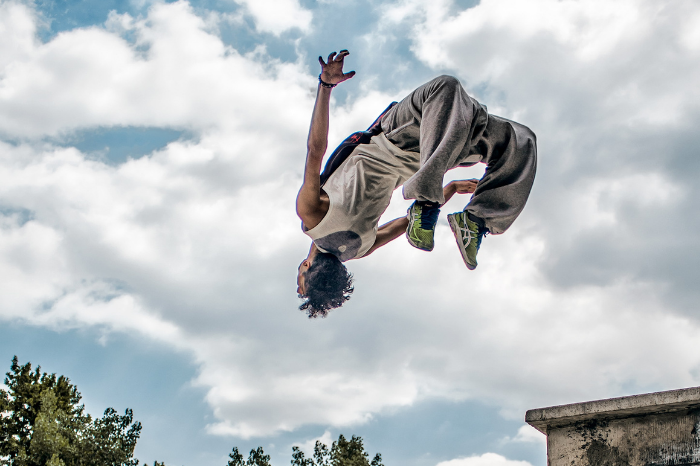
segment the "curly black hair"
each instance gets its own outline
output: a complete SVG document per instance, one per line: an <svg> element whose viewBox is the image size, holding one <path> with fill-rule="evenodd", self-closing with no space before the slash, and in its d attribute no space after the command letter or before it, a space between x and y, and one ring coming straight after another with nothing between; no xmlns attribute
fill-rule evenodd
<svg viewBox="0 0 700 466"><path fill-rule="evenodd" d="M309 318L326 317L329 311L342 306L349 298L354 289L352 285L353 277L347 270L339 258L332 254L319 252L314 259L310 268L304 273L305 285L305 294L299 296L306 299L298 308L303 311L307 311Z"/></svg>

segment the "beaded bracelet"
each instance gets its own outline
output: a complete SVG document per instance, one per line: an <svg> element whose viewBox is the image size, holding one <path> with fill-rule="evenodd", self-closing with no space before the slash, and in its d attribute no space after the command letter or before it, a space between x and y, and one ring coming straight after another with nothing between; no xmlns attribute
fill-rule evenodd
<svg viewBox="0 0 700 466"><path fill-rule="evenodd" d="M332 84L324 82L321 78L321 74L319 74L319 81L320 85L326 88L333 88L337 86L337 84Z"/></svg>

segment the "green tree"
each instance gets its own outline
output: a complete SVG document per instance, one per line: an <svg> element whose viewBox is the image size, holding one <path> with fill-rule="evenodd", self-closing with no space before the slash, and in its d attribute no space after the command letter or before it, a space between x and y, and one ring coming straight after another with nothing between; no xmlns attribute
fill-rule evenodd
<svg viewBox="0 0 700 466"><path fill-rule="evenodd" d="M340 435L338 440L333 443L330 452L330 466L370 466L368 459L368 455L364 449L363 442L361 437L352 436L350 441L346 440L344 436ZM381 461L381 456L378 460Z"/></svg>
<svg viewBox="0 0 700 466"><path fill-rule="evenodd" d="M57 396L50 390L44 390L40 397L40 409L35 420L29 445L29 455L23 449L15 463L16 465L47 464L61 466L65 464L61 457L73 456L74 432L70 427L71 419L61 410L57 406ZM86 419L79 419L81 423Z"/></svg>
<svg viewBox="0 0 700 466"><path fill-rule="evenodd" d="M31 371L31 364L19 366L16 355L12 361L11 369L4 381L7 390L0 388L0 453L0 457L7 457L6 464L13 464L13 460L22 454L25 458L30 450L30 442L34 425L42 405L41 401L43 393L47 390L53 393L55 401L55 408L71 417L79 418L83 416L84 407L78 404L81 398L77 390L68 379L62 376L57 378L55 374L41 374L41 368L37 367L35 371Z"/></svg>
<svg viewBox="0 0 700 466"><path fill-rule="evenodd" d="M102 418L94 419L84 412L84 406L79 404L82 396L66 377L41 372L40 365L33 371L30 363L19 365L16 355L4 382L7 389L0 389L0 465L15 466L135 466L139 463L132 455L141 431L141 423L133 421L133 412L128 408L123 416L111 408L106 409Z"/></svg>
<svg viewBox="0 0 700 466"><path fill-rule="evenodd" d="M258 447L257 449L252 449L249 454L248 460L244 460L237 447L234 447L232 451L229 455L230 459L227 464L227 466L270 466L270 455L265 455L262 447Z"/></svg>
<svg viewBox="0 0 700 466"><path fill-rule="evenodd" d="M133 458L133 453L140 435L141 423L133 421L133 413L132 409L126 409L124 415L120 415L112 408L106 408L102 418L96 419L87 425L82 434L82 438L78 445L79 454L78 461L73 463L77 466L93 466L112 465L135 466L140 462Z"/></svg>
<svg viewBox="0 0 700 466"><path fill-rule="evenodd" d="M370 463L368 459L369 456L364 447L362 438L354 436L348 441L343 435L340 435L337 441L334 441L329 449L327 445L319 441L315 443L313 458L306 458L303 452L296 445L292 449L292 466L383 466L381 454L377 453ZM227 466L248 466L244 463L231 463ZM262 453L262 448L257 449ZM238 449L234 449L236 453Z"/></svg>

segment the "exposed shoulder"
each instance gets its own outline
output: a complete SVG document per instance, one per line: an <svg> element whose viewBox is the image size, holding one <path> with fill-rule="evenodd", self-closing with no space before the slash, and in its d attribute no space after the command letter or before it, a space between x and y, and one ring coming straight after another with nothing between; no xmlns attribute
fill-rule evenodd
<svg viewBox="0 0 700 466"><path fill-rule="evenodd" d="M329 210L330 202L328 195L321 188L320 195L314 196L315 199L307 199L311 196L303 196L304 185L303 185L297 198L297 215L302 221L303 226L305 230L309 230L315 228L323 219Z"/></svg>

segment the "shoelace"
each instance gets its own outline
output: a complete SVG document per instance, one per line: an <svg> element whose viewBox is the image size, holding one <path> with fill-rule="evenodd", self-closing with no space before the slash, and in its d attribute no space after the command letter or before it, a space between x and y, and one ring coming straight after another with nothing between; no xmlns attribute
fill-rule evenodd
<svg viewBox="0 0 700 466"><path fill-rule="evenodd" d="M473 239L473 232L468 228L466 223L466 219L463 219L464 226L460 226L458 221L457 223L456 221L456 225L461 234L464 247L466 247L470 244L472 239ZM468 242L464 243L464 238L466 232L467 241ZM478 239L478 234L477 237Z"/></svg>
<svg viewBox="0 0 700 466"><path fill-rule="evenodd" d="M481 235L477 233L476 234L468 228L467 224L466 215L463 218L464 226L460 226L457 221L457 229L461 232L462 236L462 240L464 241L464 234L466 231L467 242L463 244L465 248L471 243L472 239L476 239L477 243L476 246L478 251L480 246L481 238L487 235L489 231L485 231Z"/></svg>

